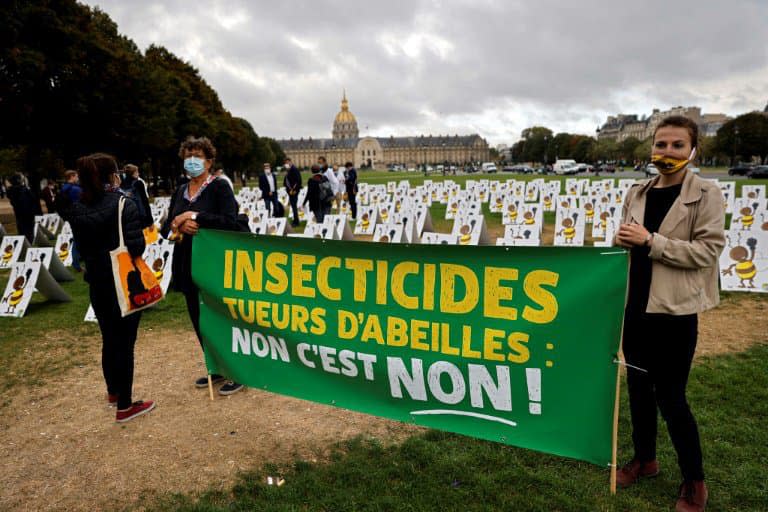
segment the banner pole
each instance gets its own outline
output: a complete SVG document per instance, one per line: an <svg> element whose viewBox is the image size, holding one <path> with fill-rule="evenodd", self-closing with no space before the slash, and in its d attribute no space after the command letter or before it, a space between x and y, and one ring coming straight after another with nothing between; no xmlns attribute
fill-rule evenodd
<svg viewBox="0 0 768 512"><path fill-rule="evenodd" d="M615 495L617 490L617 455L618 433L618 426L620 403L620 369L617 364L616 375L615 402L614 407L613 429L612 434L612 454L610 480L610 489L611 495Z"/></svg>
<svg viewBox="0 0 768 512"><path fill-rule="evenodd" d="M213 390L212 379L211 374L208 374L208 385L210 400L213 401L214 401L214 395Z"/></svg>

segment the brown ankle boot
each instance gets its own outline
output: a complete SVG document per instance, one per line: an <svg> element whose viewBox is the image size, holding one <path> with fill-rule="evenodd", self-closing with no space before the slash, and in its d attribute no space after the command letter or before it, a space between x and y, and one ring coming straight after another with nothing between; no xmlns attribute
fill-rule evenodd
<svg viewBox="0 0 768 512"><path fill-rule="evenodd" d="M642 478L650 478L659 475L659 466L656 460L648 462L641 462L637 459L633 459L617 471L617 485L622 488L626 488L636 483Z"/></svg>
<svg viewBox="0 0 768 512"><path fill-rule="evenodd" d="M704 512L708 498L708 491L704 481L684 481L680 487L680 491L675 510L677 512Z"/></svg>

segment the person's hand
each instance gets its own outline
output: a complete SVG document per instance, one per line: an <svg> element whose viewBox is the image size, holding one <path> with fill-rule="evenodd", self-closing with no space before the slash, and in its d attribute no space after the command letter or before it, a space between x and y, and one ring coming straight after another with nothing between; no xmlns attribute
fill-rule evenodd
<svg viewBox="0 0 768 512"><path fill-rule="evenodd" d="M197 212L188 211L180 214L175 217L171 224L171 230L180 230L182 225L187 221L191 219L192 215Z"/></svg>
<svg viewBox="0 0 768 512"><path fill-rule="evenodd" d="M180 231L185 234L195 236L199 229L199 224L195 221L190 219L185 221L181 224Z"/></svg>
<svg viewBox="0 0 768 512"><path fill-rule="evenodd" d="M647 237L650 235L649 231L643 226L639 224L621 224L616 237L617 242L623 247L642 246L646 244Z"/></svg>

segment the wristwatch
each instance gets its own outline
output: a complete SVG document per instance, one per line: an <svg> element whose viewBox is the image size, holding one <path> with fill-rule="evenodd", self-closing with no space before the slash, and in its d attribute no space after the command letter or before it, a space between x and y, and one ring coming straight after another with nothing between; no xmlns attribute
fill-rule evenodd
<svg viewBox="0 0 768 512"><path fill-rule="evenodd" d="M649 233L646 237L644 241L644 245L646 246L650 246L650 242L651 242L653 238L653 234L651 233Z"/></svg>
<svg viewBox="0 0 768 512"><path fill-rule="evenodd" d="M193 212L190 218L191 218L192 221L196 221L197 215L197 213L195 212Z"/></svg>

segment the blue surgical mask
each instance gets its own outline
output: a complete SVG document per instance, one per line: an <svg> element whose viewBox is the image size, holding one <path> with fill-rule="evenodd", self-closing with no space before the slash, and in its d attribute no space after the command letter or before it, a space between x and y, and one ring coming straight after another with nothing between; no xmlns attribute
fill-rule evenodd
<svg viewBox="0 0 768 512"><path fill-rule="evenodd" d="M202 158L192 156L184 159L184 168L187 173L192 177L197 177L204 173L205 167L204 163L206 161Z"/></svg>

